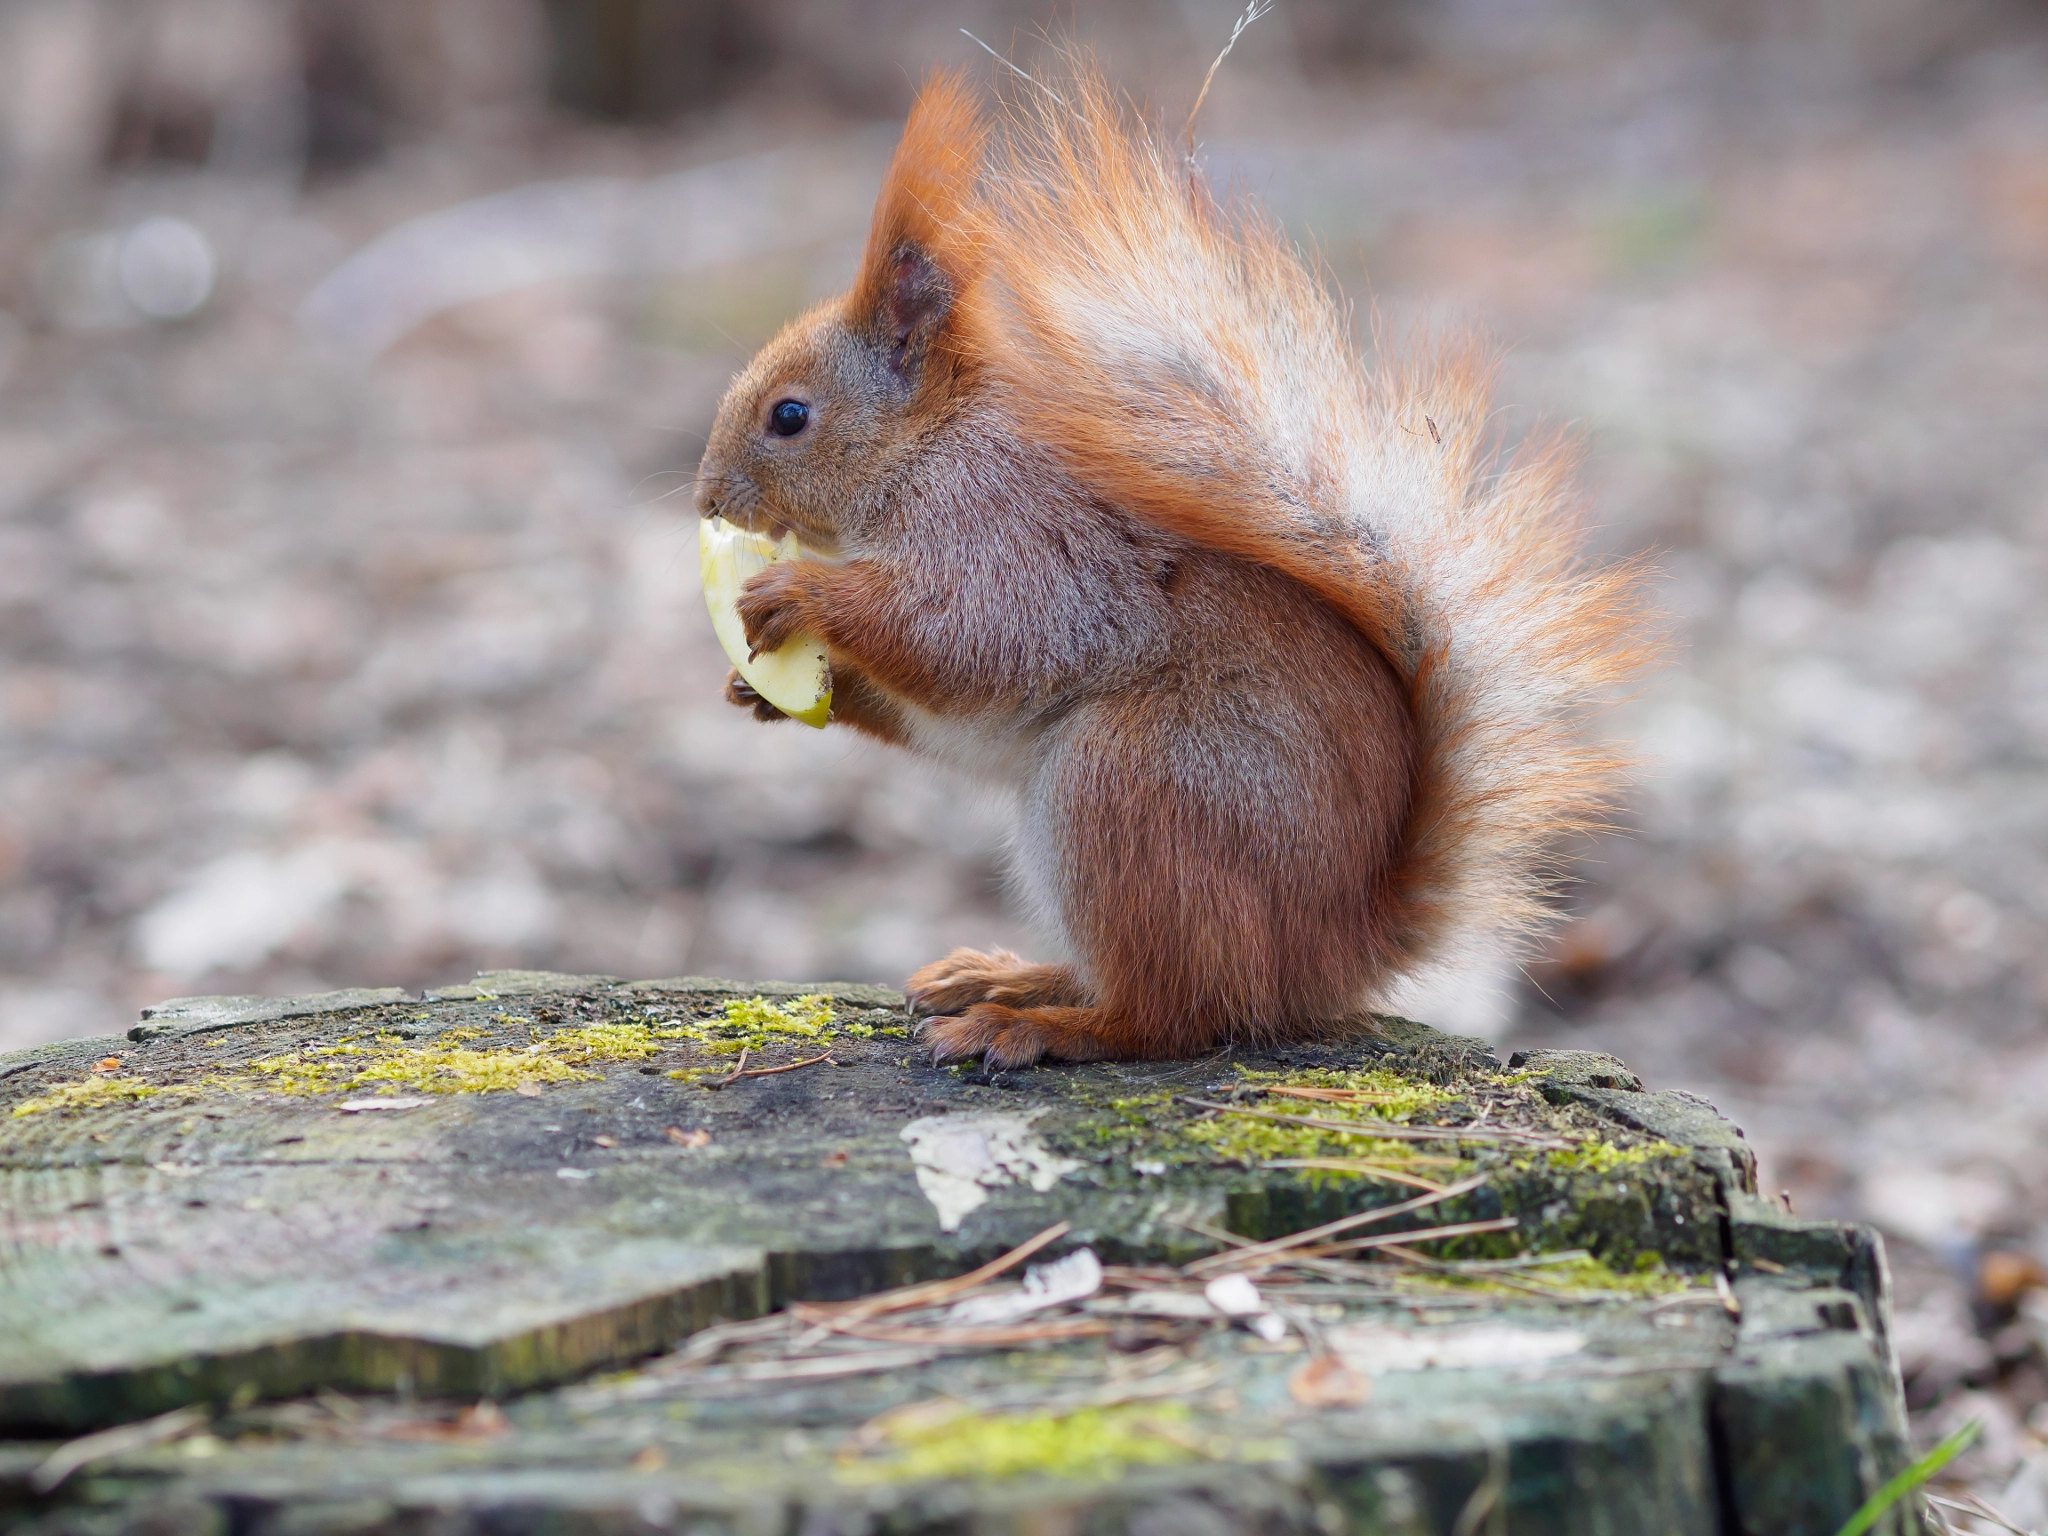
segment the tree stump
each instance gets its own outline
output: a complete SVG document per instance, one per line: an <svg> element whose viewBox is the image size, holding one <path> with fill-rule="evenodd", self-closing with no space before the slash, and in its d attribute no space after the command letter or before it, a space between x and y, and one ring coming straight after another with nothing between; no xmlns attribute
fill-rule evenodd
<svg viewBox="0 0 2048 1536"><path fill-rule="evenodd" d="M1649 1092L1613 1058L1561 1051L1511 1056L1395 1018L1343 1045L998 1074L926 1064L899 995L884 989L496 973L413 1000L394 990L291 999L191 998L150 1010L127 1036L65 1042L1 1059L0 1510L22 1531L275 1531L1238 1532L1828 1536L1906 1460L1881 1246L1865 1228L1796 1220L1760 1198L1742 1136L1699 1099ZM1919 1530L1902 1508L1876 1530Z"/></svg>

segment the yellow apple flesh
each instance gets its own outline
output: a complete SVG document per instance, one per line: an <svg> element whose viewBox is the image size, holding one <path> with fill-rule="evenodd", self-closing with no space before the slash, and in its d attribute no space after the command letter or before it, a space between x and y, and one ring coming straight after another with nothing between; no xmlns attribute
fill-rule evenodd
<svg viewBox="0 0 2048 1536"><path fill-rule="evenodd" d="M800 558L800 549L793 531L778 542L715 517L701 520L699 546L701 583L717 637L729 658L755 692L790 718L821 729L828 722L832 694L830 669L824 646L809 634L800 634L777 649L752 657L735 603L747 579L777 561Z"/></svg>

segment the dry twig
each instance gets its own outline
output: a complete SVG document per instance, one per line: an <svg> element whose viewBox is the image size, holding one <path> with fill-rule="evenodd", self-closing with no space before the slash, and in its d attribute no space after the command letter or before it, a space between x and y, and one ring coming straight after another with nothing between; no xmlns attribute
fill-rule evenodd
<svg viewBox="0 0 2048 1536"><path fill-rule="evenodd" d="M919 1283L848 1302L827 1304L805 1304L806 1313L848 1320L858 1320L916 1307L930 1306L978 1286L1012 1268L1072 1231L1070 1222L1062 1221L1048 1228L998 1258L965 1275L949 1279Z"/></svg>
<svg viewBox="0 0 2048 1536"><path fill-rule="evenodd" d="M210 1409L200 1404L176 1409L156 1417L91 1433L60 1445L31 1470L26 1481L37 1494L49 1494L83 1466L118 1455L129 1454L184 1437L204 1427L211 1418Z"/></svg>
<svg viewBox="0 0 2048 1536"><path fill-rule="evenodd" d="M691 1367L713 1358L726 1348L741 1344L766 1341L792 1332L791 1321L787 1313L775 1313L762 1318L714 1324L697 1332L676 1352L651 1364L648 1369L657 1371Z"/></svg>
<svg viewBox="0 0 2048 1536"><path fill-rule="evenodd" d="M1985 1521L2014 1536L2031 1536L2028 1532L2013 1524L1978 1496L1966 1493L1957 1500L1929 1492L1923 1495L1930 1503Z"/></svg>
<svg viewBox="0 0 2048 1536"><path fill-rule="evenodd" d="M1082 1318L979 1327L950 1327L912 1323L888 1324L834 1316L804 1303L794 1303L791 1310L801 1320L832 1333L880 1342L948 1347L997 1348L1110 1333L1114 1325L1098 1319Z"/></svg>
<svg viewBox="0 0 2048 1536"><path fill-rule="evenodd" d="M1301 1256L1313 1258L1335 1257L1347 1253L1383 1249L1398 1250L1414 1242L1510 1230L1520 1225L1517 1217L1503 1217L1343 1241L1305 1249Z"/></svg>
<svg viewBox="0 0 2048 1536"><path fill-rule="evenodd" d="M1734 1319L1739 1322L1742 1316L1741 1304L1724 1272L1717 1270L1713 1276L1715 1290L1721 1301L1726 1312Z"/></svg>
<svg viewBox="0 0 2048 1536"><path fill-rule="evenodd" d="M1232 1248L1243 1249L1257 1246L1254 1241L1207 1223L1191 1218L1176 1219L1174 1224ZM1185 1278L1177 1274L1174 1279Z"/></svg>
<svg viewBox="0 0 2048 1536"><path fill-rule="evenodd" d="M1725 1307L1725 1303L1717 1290L1695 1290L1676 1293L1659 1298L1648 1305L1644 1310L1654 1312L1677 1306L1701 1304Z"/></svg>
<svg viewBox="0 0 2048 1536"><path fill-rule="evenodd" d="M1243 1260L1315 1245L1329 1237L1419 1210L1479 1187L1488 1181L1483 1173L1411 1200L1359 1213L1285 1237L1248 1245L1228 1254L1214 1255L1192 1261L1186 1268L1191 1275L1215 1268L1232 1267Z"/></svg>
<svg viewBox="0 0 2048 1536"><path fill-rule="evenodd" d="M751 1047L743 1046L733 1072L726 1077L707 1081L704 1085L706 1088L715 1090L737 1081L745 1074L746 1063L751 1053Z"/></svg>
<svg viewBox="0 0 2048 1536"><path fill-rule="evenodd" d="M1260 1091L1268 1095L1277 1095L1321 1102L1348 1103L1380 1103L1395 1102L1396 1095L1365 1090L1291 1085L1262 1085Z"/></svg>
<svg viewBox="0 0 2048 1536"><path fill-rule="evenodd" d="M825 1062L834 1062L831 1053L827 1052L814 1057L775 1067L754 1069L733 1074L730 1078L720 1080L720 1086L742 1078L752 1078L791 1072Z"/></svg>
<svg viewBox="0 0 2048 1536"><path fill-rule="evenodd" d="M1460 1273L1463 1267L1455 1262L1436 1260L1390 1241L1378 1251L1403 1263L1435 1272ZM1532 1295L1553 1299L1565 1294L1555 1287L1547 1286L1524 1277L1508 1273L1495 1272L1487 1275L1487 1282Z"/></svg>

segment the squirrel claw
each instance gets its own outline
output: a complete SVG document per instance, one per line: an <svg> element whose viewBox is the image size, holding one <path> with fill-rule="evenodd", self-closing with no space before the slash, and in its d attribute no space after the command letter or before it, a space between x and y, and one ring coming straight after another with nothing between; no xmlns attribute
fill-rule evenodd
<svg viewBox="0 0 2048 1536"><path fill-rule="evenodd" d="M1034 1025L1023 1011L983 1002L967 1009L960 1016L928 1018L920 1025L919 1039L927 1045L934 1066L980 1059L988 1071L1002 1071L1031 1066L1054 1053L1049 1035Z"/></svg>
<svg viewBox="0 0 2048 1536"><path fill-rule="evenodd" d="M796 593L798 561L771 566L748 580L735 603L750 649L750 660L780 648L806 627L805 615Z"/></svg>
<svg viewBox="0 0 2048 1536"><path fill-rule="evenodd" d="M1014 955L1000 949L989 954L961 947L912 975L904 986L912 1014L924 1017L958 1014L971 1004L989 999L994 973L1002 968L1019 966L1022 962Z"/></svg>
<svg viewBox="0 0 2048 1536"><path fill-rule="evenodd" d="M922 1018L917 1027L917 1039L927 1048L933 1066L944 1066L979 1059L989 1047L987 1032L975 1028L972 1020L964 1016Z"/></svg>
<svg viewBox="0 0 2048 1536"><path fill-rule="evenodd" d="M761 696L744 678L736 667L729 671L723 694L725 701L738 707L751 709L756 719L765 723L789 718L784 712Z"/></svg>

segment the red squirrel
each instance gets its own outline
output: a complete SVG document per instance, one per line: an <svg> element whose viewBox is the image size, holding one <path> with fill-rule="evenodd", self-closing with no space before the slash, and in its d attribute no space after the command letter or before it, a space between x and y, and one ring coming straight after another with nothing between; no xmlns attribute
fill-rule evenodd
<svg viewBox="0 0 2048 1536"><path fill-rule="evenodd" d="M1058 92L995 121L959 77L938 76L921 90L884 183L852 290L793 321L754 358L725 395L696 480L699 513L798 540L822 558L780 562L750 579L738 609L756 654L809 631L827 647L834 721L1011 787L1020 803L1013 882L1071 959L1055 964L959 949L908 981L934 1059L1012 1068L1038 1061L1185 1057L1227 1042L1312 1038L1359 1025L1404 977L1455 961L1470 935L1529 933L1546 909L1545 849L1599 817L1619 765L1578 738L1583 708L1641 661L1637 568L1582 561L1568 445L1549 439L1498 463L1487 448L1488 365L1470 345L1371 367L1354 346L1348 316L1279 230L1253 210L1219 203L1177 145L1145 129L1085 63ZM779 714L733 673L726 697L767 720Z"/></svg>

